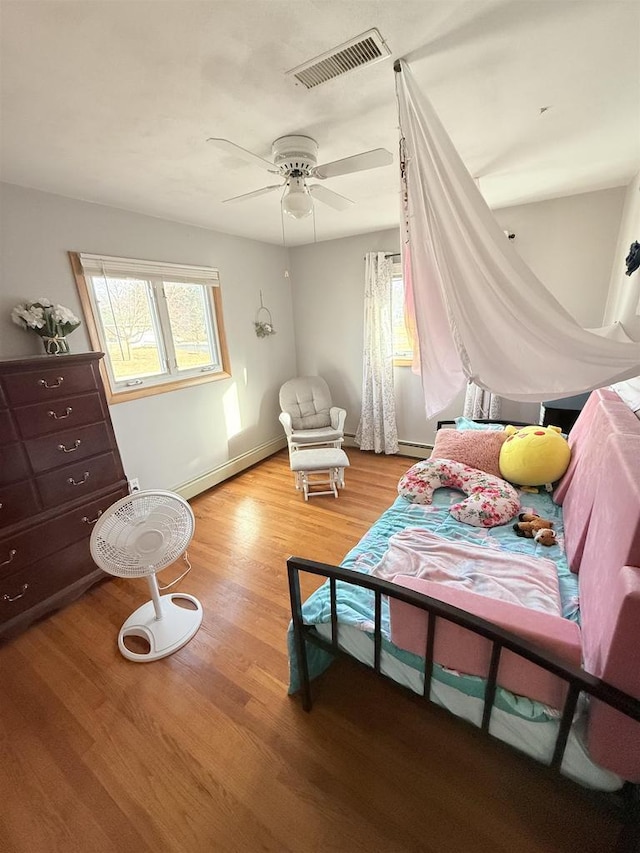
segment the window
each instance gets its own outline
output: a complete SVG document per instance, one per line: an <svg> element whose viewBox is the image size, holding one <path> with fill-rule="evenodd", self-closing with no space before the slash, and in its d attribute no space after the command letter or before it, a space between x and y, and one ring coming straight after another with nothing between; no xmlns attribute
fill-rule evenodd
<svg viewBox="0 0 640 853"><path fill-rule="evenodd" d="M218 271L209 267L186 266L105 256L69 253L84 310L93 347L106 353L102 366L110 403L173 390L178 387L230 377L224 336Z"/></svg>
<svg viewBox="0 0 640 853"><path fill-rule="evenodd" d="M392 276L392 322L394 357L394 366L411 366L413 359L413 348L405 320L405 309L404 286L402 275L402 264L396 261L393 265Z"/></svg>

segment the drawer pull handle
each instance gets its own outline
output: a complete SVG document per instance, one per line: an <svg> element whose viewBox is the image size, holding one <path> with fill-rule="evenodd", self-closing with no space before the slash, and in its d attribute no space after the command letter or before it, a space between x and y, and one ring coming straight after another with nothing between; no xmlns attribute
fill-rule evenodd
<svg viewBox="0 0 640 853"><path fill-rule="evenodd" d="M61 444L58 445L58 450L63 452L68 453L72 452L78 449L81 444L81 440L76 440L73 442L73 446L67 447L65 445Z"/></svg>
<svg viewBox="0 0 640 853"><path fill-rule="evenodd" d="M41 378L38 383L41 386L48 389L55 388L60 386L64 380L64 377L58 376L54 384L48 384L47 380Z"/></svg>
<svg viewBox="0 0 640 853"><path fill-rule="evenodd" d="M71 476L67 480L68 485L76 486L84 484L88 479L90 475L89 471L85 471L82 479L76 482Z"/></svg>
<svg viewBox="0 0 640 853"><path fill-rule="evenodd" d="M22 585L20 593L16 594L17 595L12 596L6 593L2 597L3 601L13 602L23 597L30 584L26 583Z"/></svg>
<svg viewBox="0 0 640 853"><path fill-rule="evenodd" d="M95 518L91 519L90 519L86 516L82 517L82 521L85 523L90 525L95 524L102 514L104 512L101 510L99 510Z"/></svg>
<svg viewBox="0 0 640 853"><path fill-rule="evenodd" d="M72 412L72 407L67 407L64 415L57 415L54 411L50 411L47 413L50 418L57 420L64 419L70 416Z"/></svg>
<svg viewBox="0 0 640 853"><path fill-rule="evenodd" d="M12 562L17 553L17 549L11 549L9 552L8 559L0 563L0 567L1 566L7 565Z"/></svg>

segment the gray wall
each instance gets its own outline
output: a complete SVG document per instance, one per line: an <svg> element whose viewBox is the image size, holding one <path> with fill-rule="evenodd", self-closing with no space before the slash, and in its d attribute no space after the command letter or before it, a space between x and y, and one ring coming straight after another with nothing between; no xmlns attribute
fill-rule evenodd
<svg viewBox="0 0 640 853"><path fill-rule="evenodd" d="M592 328L602 325L611 272L611 267L621 223L625 194L625 187L609 189L494 211L504 230L508 228L516 234L514 246L533 271L583 328Z"/></svg>
<svg viewBox="0 0 640 853"><path fill-rule="evenodd" d="M640 171L629 184L626 192L623 216L612 267L609 294L605 314L606 325L615 321L621 322L628 335L636 341L640 341L640 270L635 271L631 276L627 276L625 262L631 243L640 240Z"/></svg>
<svg viewBox="0 0 640 853"><path fill-rule="evenodd" d="M331 386L334 402L347 409L346 432L355 434L360 414L362 377L364 254L371 251L400 252L400 236L398 228L290 249L297 361L300 374L321 374ZM428 423L425 418L420 379L409 367L395 367L394 372L398 433L400 440L410 443L431 443L436 421ZM455 417L461 411L461 402L440 416Z"/></svg>
<svg viewBox="0 0 640 853"><path fill-rule="evenodd" d="M68 250L171 262L214 266L220 270L224 319L233 378L112 405L111 414L127 475L139 478L143 488L174 489L283 436L278 419L278 391L281 383L295 374L295 351L290 279L284 276L288 264L287 249L116 209L4 184L0 188L0 358L42 354L39 337L12 324L9 318L12 307L27 298L47 297L83 315L67 255ZM262 288L265 305L271 310L277 335L258 340L253 326ZM90 351L91 347L84 324L68 338L73 352Z"/></svg>
<svg viewBox="0 0 640 853"><path fill-rule="evenodd" d="M277 400L280 384L291 376L318 373L328 380L336 403L347 408L347 432L354 433L359 419L361 392L364 252L370 251L399 251L399 233L396 229L289 249L267 244L4 184L0 186L0 358L39 354L40 340L9 322L10 308L26 298L44 296L66 305L80 315L80 304L66 254L69 250L216 266L220 270L225 321L233 378L116 405L110 409L128 476L139 478L143 487L178 488L282 438ZM516 232L516 248L567 309L585 326L601 325L624 198L624 189L615 189L496 211L501 225ZM426 445L433 442L435 423L426 421L419 379L409 368L395 368L398 428L401 441ZM261 288L278 334L259 340L252 330ZM537 420L537 406L505 401L504 416L512 419ZM74 352L91 349L84 325L69 337ZM442 416L451 418L461 413L462 397Z"/></svg>
<svg viewBox="0 0 640 853"><path fill-rule="evenodd" d="M395 229L290 249L298 368L301 373L318 373L326 377L334 394L335 401L347 409L346 431L354 434L359 419L362 369L364 254L370 251L400 251L399 232ZM516 233L515 246L536 274L581 325L589 327L601 326L607 294L612 260L622 213L624 187L495 211L496 217L503 227ZM395 371L398 431L400 440L418 444L432 444L436 420L426 421L419 379L408 367L397 367ZM537 405L505 401L502 414L508 419L537 421L539 409ZM462 414L462 394L453 405L439 416L444 419Z"/></svg>

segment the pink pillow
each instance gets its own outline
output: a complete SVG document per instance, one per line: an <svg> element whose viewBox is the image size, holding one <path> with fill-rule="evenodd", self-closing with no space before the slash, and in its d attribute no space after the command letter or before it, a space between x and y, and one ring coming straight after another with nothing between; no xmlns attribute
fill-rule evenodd
<svg viewBox="0 0 640 853"><path fill-rule="evenodd" d="M504 431L487 431L442 429L437 431L435 443L430 458L447 459L458 462L500 478L499 459L501 447L508 437Z"/></svg>

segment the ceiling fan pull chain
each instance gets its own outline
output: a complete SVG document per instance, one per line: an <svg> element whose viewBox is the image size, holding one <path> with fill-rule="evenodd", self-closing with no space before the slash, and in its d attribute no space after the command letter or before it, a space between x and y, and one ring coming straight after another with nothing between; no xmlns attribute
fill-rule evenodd
<svg viewBox="0 0 640 853"><path fill-rule="evenodd" d="M282 198L281 196L280 205L281 218L282 238L283 246L286 247L285 233L284 222L284 215L283 204L284 192ZM286 183L285 186L286 188Z"/></svg>

